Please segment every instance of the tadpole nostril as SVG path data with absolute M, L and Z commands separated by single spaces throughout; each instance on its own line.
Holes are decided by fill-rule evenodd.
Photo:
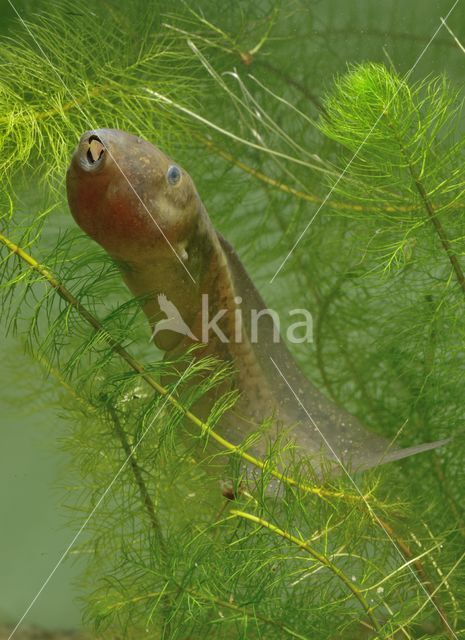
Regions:
M 103 144 L 100 139 L 95 135 L 91 135 L 88 141 L 89 146 L 86 153 L 87 159 L 90 164 L 94 164 L 99 161 L 105 152 L 105 148 Z

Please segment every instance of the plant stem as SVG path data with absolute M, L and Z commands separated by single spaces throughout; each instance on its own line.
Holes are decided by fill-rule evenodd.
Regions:
M 120 422 L 118 414 L 114 407 L 108 405 L 107 407 L 124 452 L 129 463 L 139 490 L 140 496 L 146 510 L 160 550 L 162 558 L 162 564 L 166 567 L 168 556 L 165 542 L 161 525 L 157 517 L 153 503 L 146 486 L 139 466 L 135 457 L 135 452 L 128 442 L 127 435 Z M 169 637 L 171 626 L 171 616 L 170 605 L 173 605 L 173 600 L 170 593 L 167 600 L 163 599 L 161 607 L 164 624 L 164 629 Z
M 453 268 L 459 285 L 465 294 L 465 277 L 459 262 L 452 248 L 447 235 L 427 194 L 426 190 L 415 169 L 412 159 L 408 153 L 405 145 L 399 136 L 395 125 L 384 110 L 383 115 L 388 126 L 392 132 L 394 138 L 399 146 L 400 152 L 405 160 L 411 177 L 414 183 L 432 226 L 436 232 Z M 456 637 L 440 604 L 435 597 L 437 590 L 429 578 L 423 565 L 420 560 L 415 560 L 413 563 L 421 579 L 421 583 L 438 613 L 442 624 L 448 637 L 452 639 Z M 403 555 L 410 559 L 414 557 L 407 543 L 400 538 L 388 524 L 376 518 L 389 537 L 394 538 Z
M 427 195 L 426 191 L 422 183 L 416 174 L 416 173 L 410 161 L 409 164 L 409 169 L 414 182 L 428 215 L 429 219 L 433 226 L 449 259 L 456 276 L 458 282 L 464 293 L 465 293 L 465 277 L 457 257 L 453 251 L 450 242 L 433 206 Z
M 349 577 L 340 569 L 326 556 L 317 551 L 305 541 L 294 536 L 290 533 L 255 515 L 245 512 L 237 510 L 231 510 L 231 516 L 238 517 L 248 520 L 255 523 L 288 540 L 308 553 L 321 564 L 326 567 L 337 576 L 352 593 L 362 606 L 371 622 L 373 629 L 377 632 L 377 636 L 380 637 L 381 627 L 373 614 L 372 609 L 368 604 L 361 592 Z
M 103 327 L 99 320 L 84 307 L 79 301 L 47 268 L 40 264 L 30 255 L 0 232 L 0 241 L 13 253 L 17 255 L 44 278 L 54 288 L 58 295 L 76 310 L 80 316 L 98 332 L 111 348 L 117 354 L 150 386 L 166 399 L 188 419 L 199 428 L 202 434 L 206 434 L 228 451 L 240 457 L 244 460 L 263 470 L 267 468 L 267 463 L 241 450 L 240 446 L 234 445 L 220 435 L 207 424 L 197 417 L 172 395 L 168 389 L 155 380 L 133 356 Z M 323 499 L 332 498 L 355 501 L 366 505 L 367 497 L 351 494 L 341 491 L 333 491 L 320 487 L 303 484 L 291 477 L 273 469 L 269 472 L 283 483 L 319 497 Z
M 437 590 L 430 579 L 422 562 L 420 559 L 416 559 L 407 542 L 402 539 L 388 523 L 378 518 L 378 523 L 384 530 L 389 537 L 395 540 L 405 559 L 412 562 L 416 570 L 422 581 L 421 583 L 428 594 L 429 598 L 438 612 L 448 638 L 454 640 L 455 636 L 448 622 L 441 604 L 437 599 L 436 594 Z
M 315 204 L 320 205 L 324 202 L 324 198 L 313 194 L 301 191 L 287 184 L 273 178 L 263 173 L 215 145 L 212 141 L 205 137 L 186 127 L 186 133 L 197 139 L 205 146 L 227 161 L 259 180 L 285 193 Z M 371 211 L 370 207 L 339 200 L 331 199 L 331 209 L 361 212 Z M 411 205 L 401 206 L 387 205 L 383 207 L 383 211 L 388 213 L 407 212 L 413 211 L 415 207 Z
M 233 602 L 227 601 L 207 593 L 202 593 L 192 589 L 180 586 L 178 592 L 170 592 L 164 591 L 152 592 L 123 601 L 117 602 L 108 606 L 107 610 L 120 609 L 130 604 L 150 599 L 155 599 L 171 597 L 180 591 L 184 592 L 199 600 L 215 604 L 220 607 L 230 609 L 252 619 L 256 619 L 261 621 L 268 625 L 276 627 L 289 636 L 301 640 L 310 640 L 310 638 L 299 633 L 286 625 L 261 614 L 254 610 L 249 610 L 242 606 Z
M 152 499 L 142 476 L 141 470 L 135 457 L 135 454 L 128 441 L 127 435 L 122 426 L 115 408 L 108 404 L 108 411 L 114 424 L 115 430 L 121 443 L 123 449 L 126 456 L 129 461 L 140 495 L 145 508 L 153 530 L 157 538 L 158 544 L 163 557 L 166 559 L 167 555 L 166 544 L 163 535 L 161 525 L 157 517 Z
M 432 203 L 428 197 L 426 190 L 422 182 L 415 169 L 414 164 L 397 132 L 393 123 L 389 118 L 385 111 L 383 114 L 388 125 L 392 132 L 394 137 L 407 164 L 408 170 L 418 192 L 429 219 L 438 236 L 443 247 L 448 257 L 459 284 L 465 295 L 465 277 L 459 262 L 452 248 L 447 235 L 440 221 Z

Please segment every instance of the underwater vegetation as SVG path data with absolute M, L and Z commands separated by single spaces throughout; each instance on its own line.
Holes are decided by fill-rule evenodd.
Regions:
M 69 525 L 69 545 L 57 552 L 37 594 L 25 589 L 23 615 L 12 621 L 10 638 L 18 637 L 61 565 L 76 557 L 81 575 L 77 589 L 85 628 L 94 638 L 214 639 L 465 638 L 464 381 L 465 296 L 463 66 L 465 62 L 464 6 L 459 2 L 423 4 L 322 2 L 208 2 L 123 3 L 101 0 L 92 4 L 64 2 L 6 3 L 0 43 L 0 234 L 2 330 L 31 361 L 31 370 L 19 370 L 23 359 L 4 361 L 5 380 L 36 386 L 34 362 L 42 370 L 41 392 L 64 427 L 57 444 L 67 457 L 58 491 Z M 448 438 L 446 446 L 359 473 L 317 473 L 279 439 L 259 456 L 249 453 L 268 420 L 237 446 L 217 426 L 239 399 L 234 390 L 219 394 L 207 417 L 195 412 L 200 398 L 225 386 L 234 372 L 214 355 L 192 358 L 195 350 L 165 359 L 154 343 L 140 303 L 123 284 L 118 264 L 74 224 L 68 209 L 64 176 L 82 132 L 95 129 L 120 129 L 149 140 L 190 172 L 215 227 L 232 243 L 268 305 L 284 314 L 290 308 L 310 309 L 313 320 L 313 342 L 287 345 L 309 379 L 331 400 L 397 449 Z M 244 462 L 257 470 L 255 487 L 244 491 Z M 29 393 L 24 399 L 39 415 L 43 401 Z M 4 411 L 1 433 L 15 428 Z

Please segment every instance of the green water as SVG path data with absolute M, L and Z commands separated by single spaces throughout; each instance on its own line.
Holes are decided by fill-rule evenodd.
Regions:
M 9 338 L 2 343 L 2 363 L 0 383 L 2 390 L 1 414 L 2 440 L 0 451 L 1 537 L 0 558 L 0 622 L 16 623 L 41 587 L 75 534 L 76 527 L 67 525 L 62 505 L 65 483 L 66 456 L 57 449 L 57 442 L 66 426 L 56 407 L 47 405 L 47 396 L 53 383 L 41 380 L 43 373 L 27 356 L 22 356 L 17 340 Z M 25 624 L 33 624 L 46 628 L 72 628 L 79 624 L 80 617 L 73 580 L 79 573 L 79 564 L 72 554 L 59 568 L 29 613 Z
M 2 325 L 0 384 L 0 423 L 1 427 L 0 472 L 0 622 L 16 623 L 43 586 L 24 623 L 49 628 L 75 628 L 80 622 L 79 590 L 74 582 L 82 572 L 83 565 L 73 553 L 61 564 L 48 583 L 44 584 L 72 540 L 85 516 L 74 517 L 72 526 L 64 506 L 73 489 L 67 485 L 66 471 L 68 459 L 57 444 L 70 425 L 65 418 L 66 402 L 61 408 L 57 400 L 58 383 L 52 378 L 43 378 L 43 369 L 24 354 L 23 339 L 12 335 L 5 337 L 6 328 Z M 361 0 L 349 3 L 344 0 L 328 0 L 324 2 L 290 2 L 287 20 L 277 25 L 277 36 L 270 46 L 270 55 L 264 59 L 287 78 L 298 82 L 318 97 L 325 92 L 334 76 L 345 71 L 348 64 L 370 60 L 393 64 L 400 74 L 408 70 L 439 26 L 439 19 L 452 7 L 449 1 L 410 2 Z M 268 281 L 302 226 L 296 225 L 284 239 L 276 221 L 255 215 L 271 203 L 264 198 L 262 188 L 236 169 L 227 173 L 213 156 L 197 164 L 195 154 L 187 146 L 180 151 L 183 164 L 193 175 L 216 226 L 230 239 L 272 307 L 285 308 L 289 301 L 299 295 L 305 298 L 299 272 L 284 273 L 277 287 L 269 287 Z M 462 82 L 465 57 L 447 33 L 443 29 L 415 67 L 414 77 L 420 78 L 445 71 L 453 81 Z M 302 93 L 294 90 L 275 72 L 261 70 L 260 78 L 302 109 L 312 110 Z M 46 243 L 53 243 L 60 230 L 74 227 L 63 201 L 45 232 Z M 0 18 L 2 31 L 26 36 L 8 2 L 0 2 Z M 47 2 L 16 4 L 24 18 L 33 20 L 34 10 L 47 6 Z M 187 4 L 203 7 L 212 20 L 221 19 L 221 11 L 211 2 L 191 3 Z M 461 5 L 449 22 L 459 34 L 463 27 L 465 11 Z M 285 218 L 290 220 L 294 214 L 294 204 L 278 201 Z M 229 202 L 230 180 L 238 193 Z M 296 354 L 310 372 L 306 354 Z M 247 16 L 247 2 L 240 2 L 241 11 Z M 115 3 L 98 3 L 100 7 L 119 6 Z M 231 59 L 229 70 L 239 63 L 238 59 Z M 207 96 L 204 102 L 214 104 L 214 97 Z M 281 253 L 270 253 L 270 247 L 279 249 Z M 316 360 L 313 350 L 308 361 Z M 221 117 L 213 112 L 212 119 Z

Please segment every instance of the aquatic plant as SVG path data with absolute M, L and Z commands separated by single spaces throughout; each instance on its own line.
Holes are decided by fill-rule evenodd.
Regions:
M 58 563 L 72 550 L 89 560 L 82 584 L 86 622 L 104 637 L 211 638 L 457 638 L 464 630 L 464 548 L 462 403 L 464 270 L 461 89 L 441 76 L 416 80 L 388 65 L 369 63 L 349 67 L 315 93 L 275 64 L 276 56 L 292 49 L 293 25 L 302 23 L 300 3 L 251 8 L 241 3 L 222 17 L 212 2 L 198 10 L 178 3 L 148 10 L 143 3 L 116 4 L 101 2 L 89 9 L 60 3 L 14 25 L 15 39 L 1 41 L 0 129 L 2 193 L 2 322 L 43 366 L 70 424 L 62 444 L 70 454 L 66 497 L 76 535 Z M 115 264 L 72 225 L 65 202 L 63 180 L 70 153 L 82 131 L 97 125 L 128 129 L 150 139 L 180 160 L 192 174 L 216 225 L 233 241 L 273 307 L 283 308 L 302 298 L 317 320 L 314 350 L 294 353 L 311 378 L 333 399 L 359 416 L 367 426 L 404 445 L 453 435 L 451 446 L 352 478 L 344 475 L 322 481 L 297 459 L 280 478 L 284 493 L 278 500 L 267 495 L 267 484 L 276 478 L 279 445 L 258 461 L 217 434 L 215 424 L 236 397 L 225 394 L 205 424 L 190 409 L 196 399 L 231 373 L 212 357 L 193 363 L 179 376 L 185 362 L 162 362 L 149 340 L 149 330 L 137 304 L 123 287 Z M 240 484 L 240 461 L 246 457 L 262 471 L 256 492 L 224 498 L 211 466 Z M 287 99 L 290 87 L 299 97 Z

